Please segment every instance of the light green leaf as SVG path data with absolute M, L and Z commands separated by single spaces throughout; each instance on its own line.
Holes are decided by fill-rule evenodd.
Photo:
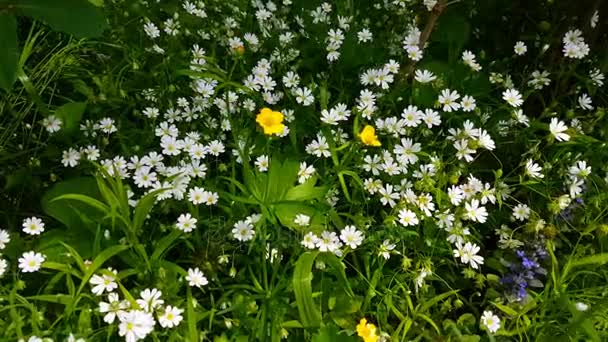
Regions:
M 284 198 L 285 200 L 292 201 L 303 201 L 308 200 L 319 199 L 323 197 L 327 193 L 328 189 L 327 187 L 316 187 L 316 177 L 312 177 L 302 184 L 292 187 L 288 190 Z
M 293 278 L 293 287 L 301 322 L 304 327 L 319 327 L 321 322 L 321 314 L 319 309 L 313 301 L 311 281 L 313 277 L 312 272 L 312 266 L 319 252 L 306 252 L 300 256 L 296 263 Z
M 17 26 L 16 19 L 14 16 L 7 13 L 0 13 L 0 87 L 8 92 L 11 88 L 17 77 L 17 72 L 19 55 L 17 39 Z
M 196 328 L 196 324 L 197 322 L 195 313 L 194 308 L 193 298 L 191 290 L 191 287 L 187 287 L 187 319 L 188 333 L 190 337 L 189 340 L 192 341 L 199 341 L 198 332 Z
M 21 0 L 16 3 L 16 7 L 24 14 L 44 22 L 56 30 L 71 34 L 79 38 L 100 36 L 107 26 L 106 20 L 101 9 L 87 1 L 79 0 Z
M 50 201 L 52 202 L 64 200 L 73 200 L 81 202 L 86 204 L 93 208 L 94 208 L 107 214 L 110 212 L 110 208 L 106 205 L 100 201 L 88 196 L 79 194 L 66 194 L 55 198 Z
M 518 316 L 518 312 L 511 308 L 505 305 L 497 303 L 492 303 L 494 306 L 506 314 L 512 316 L 512 317 L 516 317 Z

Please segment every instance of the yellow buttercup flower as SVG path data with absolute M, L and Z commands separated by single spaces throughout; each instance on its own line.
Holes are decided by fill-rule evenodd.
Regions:
M 362 338 L 364 342 L 377 342 L 378 338 L 376 334 L 376 329 L 377 329 L 375 325 L 371 323 L 367 323 L 367 320 L 364 318 L 362 318 L 356 328 L 358 336 L 362 337 Z
M 359 135 L 359 136 L 361 140 L 365 145 L 374 146 L 381 146 L 381 144 L 376 134 L 375 133 L 375 129 L 374 127 L 370 125 L 366 125 Z
M 283 132 L 284 128 L 283 121 L 283 114 L 277 111 L 273 111 L 268 108 L 263 108 L 257 116 L 255 121 L 261 125 L 264 131 L 264 134 L 270 135 L 273 134 L 279 134 Z

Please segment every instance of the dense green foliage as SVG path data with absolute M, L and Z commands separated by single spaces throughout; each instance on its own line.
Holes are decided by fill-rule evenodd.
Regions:
M 608 69 L 608 4 L 601 1 L 421 0 L 253 0 L 128 0 L 0 0 L 0 341 L 280 341 L 604 341 L 608 339 L 608 123 L 605 73 Z

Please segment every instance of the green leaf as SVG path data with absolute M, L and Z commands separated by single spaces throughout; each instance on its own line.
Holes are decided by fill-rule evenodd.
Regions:
M 170 249 L 174 241 L 178 239 L 182 233 L 179 229 L 174 229 L 171 233 L 164 237 L 156 243 L 156 247 L 150 258 L 150 259 L 153 264 L 160 259 L 163 255 L 165 253 Z
M 285 195 L 285 200 L 292 201 L 301 201 L 317 199 L 321 199 L 327 193 L 328 189 L 327 187 L 316 187 L 316 177 L 312 177 L 302 184 L 295 186 L 290 188 Z
M 89 278 L 101 267 L 102 267 L 104 263 L 112 257 L 130 248 L 129 246 L 123 245 L 114 245 L 104 250 L 98 255 L 94 259 L 91 265 L 88 266 L 87 271 L 84 276 L 81 284 L 77 292 L 80 293 L 84 287 L 88 282 Z
M 504 313 L 513 317 L 517 317 L 518 316 L 518 312 L 511 308 L 505 305 L 497 303 L 492 303 L 493 305 Z
M 79 130 L 79 124 L 82 117 L 86 108 L 86 103 L 82 102 L 75 102 L 71 103 L 68 103 L 61 106 L 56 109 L 54 114 L 63 121 L 63 133 L 71 134 Z
M 107 23 L 102 10 L 91 3 L 83 0 L 21 0 L 15 5 L 24 14 L 44 22 L 56 30 L 71 34 L 79 38 L 100 36 L 107 27 Z
M 53 303 L 65 305 L 69 304 L 72 300 L 72 296 L 65 294 L 49 294 L 47 295 L 38 295 L 26 297 L 29 300 L 35 300 Z
M 17 27 L 16 18 L 12 15 L 5 13 L 0 13 L 0 87 L 8 92 L 11 88 L 17 77 L 17 72 L 19 55 L 17 39 Z
M 67 199 L 59 201 L 54 201 L 54 199 L 67 194 L 78 194 L 87 196 L 96 200 L 100 199 L 100 195 L 98 189 L 95 179 L 91 177 L 81 177 L 70 179 L 56 184 L 44 194 L 41 201 L 41 205 L 45 213 L 59 221 L 71 229 L 76 230 L 82 229 L 84 223 L 80 216 L 87 217 L 93 222 L 100 221 L 103 216 L 100 211 L 83 202 L 72 199 Z
M 301 322 L 304 327 L 319 327 L 321 322 L 321 314 L 319 309 L 315 304 L 313 300 L 311 282 L 313 277 L 312 272 L 312 266 L 319 252 L 306 252 L 299 257 L 295 266 L 293 278 L 293 287 Z
M 102 202 L 95 199 L 89 196 L 78 194 L 66 194 L 52 199 L 52 202 L 63 200 L 73 200 L 81 202 L 87 204 L 89 206 L 107 214 L 110 212 L 110 208 Z
M 192 341 L 199 341 L 198 332 L 196 326 L 196 322 L 197 322 L 195 313 L 194 308 L 193 298 L 191 290 L 191 287 L 187 287 L 187 319 L 188 333 L 190 337 L 189 340 Z
M 430 40 L 446 43 L 449 53 L 449 59 L 452 63 L 457 57 L 467 41 L 468 41 L 471 31 L 471 27 L 466 18 L 461 14 L 455 11 L 446 11 L 439 19 L 437 28 L 436 29 L 431 36 Z
M 428 311 L 432 306 L 445 299 L 449 297 L 458 293 L 458 290 L 453 290 L 446 292 L 436 296 L 429 300 L 424 303 L 417 312 L 420 313 L 424 313 Z
M 292 188 L 297 178 L 297 174 L 299 166 L 298 162 L 294 160 L 287 160 L 282 163 L 277 156 L 271 159 L 268 173 L 267 184 L 261 184 L 257 187 L 265 190 L 264 199 L 266 203 L 271 203 L 283 200 L 288 189 Z
M 142 227 L 145 220 L 148 215 L 156 202 L 156 197 L 161 193 L 169 189 L 162 188 L 151 192 L 143 197 L 139 200 L 135 209 L 132 228 L 135 233 Z
M 337 341 L 344 342 L 350 342 L 361 341 L 361 339 L 355 336 L 348 336 L 340 333 L 338 328 L 335 325 L 331 324 L 323 327 L 319 329 L 318 333 L 313 336 L 311 342 L 333 342 Z
M 602 254 L 598 254 L 590 256 L 577 259 L 571 262 L 570 266 L 573 267 L 584 266 L 592 264 L 598 264 L 602 265 L 608 263 L 608 253 L 600 253 Z

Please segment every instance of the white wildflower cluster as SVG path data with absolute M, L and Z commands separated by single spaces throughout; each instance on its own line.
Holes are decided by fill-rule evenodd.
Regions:
M 413 61 L 419 61 L 422 59 L 424 46 L 421 49 L 420 44 L 420 39 L 421 33 L 419 29 L 415 26 L 411 26 L 405 37 L 403 42 L 403 46 L 409 58 Z
M 363 242 L 364 238 L 364 234 L 353 225 L 348 225 L 341 230 L 339 236 L 334 232 L 324 231 L 318 236 L 312 232 L 307 233 L 304 237 L 301 243 L 306 249 L 316 249 L 322 252 L 328 252 L 333 253 L 339 256 L 343 255 L 342 247 L 348 247 L 353 250 L 360 246 Z
M 581 30 L 575 29 L 567 32 L 564 36 L 562 40 L 563 44 L 563 53 L 565 57 L 576 59 L 581 59 L 585 57 L 589 54 L 590 50 L 589 46 L 585 43 Z
M 88 111 L 76 125 L 58 111 L 35 121 L 44 139 L 39 146 L 58 146 L 56 166 L 67 174 L 95 175 L 98 181 L 112 183 L 124 193 L 112 194 L 100 188 L 100 199 L 87 202 L 107 214 L 98 220 L 94 244 L 113 244 L 126 248 L 102 266 L 72 255 L 69 262 L 79 262 L 92 293 L 80 299 L 96 302 L 99 317 L 127 342 L 149 339 L 185 339 L 184 310 L 195 311 L 188 334 L 215 329 L 251 330 L 246 322 L 268 316 L 268 300 L 292 295 L 291 272 L 301 254 L 319 256 L 312 273 L 324 268 L 324 257 L 346 266 L 345 277 L 358 276 L 353 292 L 362 291 L 360 284 L 377 281 L 376 292 L 413 290 L 422 304 L 429 287 L 440 278 L 446 288 L 467 282 L 478 294 L 487 288 L 493 295 L 476 298 L 468 287 L 461 292 L 482 312 L 479 327 L 492 335 L 505 326 L 516 332 L 512 319 L 484 309 L 487 302 L 498 303 L 496 291 L 507 292 L 512 283 L 495 281 L 500 273 L 512 272 L 519 264 L 546 277 L 541 258 L 527 255 L 553 245 L 557 254 L 574 247 L 546 241 L 572 232 L 572 215 L 599 216 L 590 229 L 605 229 L 603 211 L 597 211 L 606 190 L 604 146 L 605 69 L 591 57 L 592 35 L 575 28 L 565 34 L 560 44 L 544 43 L 542 35 L 525 35 L 508 41 L 505 56 L 490 56 L 490 50 L 464 39 L 462 44 L 429 38 L 435 31 L 450 32 L 449 22 L 437 18 L 459 2 L 391 0 L 365 3 L 366 12 L 329 1 L 298 9 L 291 0 L 249 2 L 182 0 L 174 7 L 159 1 L 145 1 L 135 23 L 142 55 L 117 82 L 119 96 L 104 94 L 107 80 L 97 80 L 101 94 L 91 95 L 91 105 L 104 110 Z M 14 239 L 27 247 L 15 263 L 25 281 L 43 268 L 57 270 L 52 252 L 38 238 L 65 220 L 50 214 L 58 222 L 23 214 L 19 240 L 11 230 L 0 229 L 0 252 Z M 276 322 L 293 320 L 289 299 L 269 313 Z M 517 278 L 520 293 L 542 281 L 526 273 Z M 137 91 L 123 92 L 122 78 L 132 77 Z M 0 277 L 7 279 L 8 258 L 0 253 Z M 553 55 L 571 70 L 558 69 L 543 58 Z M 264 328 L 234 335 L 267 337 Z M 597 10 L 588 23 L 593 28 L 600 24 Z M 445 311 L 461 301 L 445 298 Z M 587 303 L 577 302 L 576 310 L 587 311 Z M 366 324 L 357 334 L 373 334 Z M 473 35 L 479 39 L 485 32 L 475 27 Z M 432 18 L 427 29 L 421 33 L 425 18 Z M 76 138 L 63 140 L 61 136 L 73 133 Z M 449 50 L 449 61 L 440 53 Z M 419 334 L 419 323 L 411 327 Z

